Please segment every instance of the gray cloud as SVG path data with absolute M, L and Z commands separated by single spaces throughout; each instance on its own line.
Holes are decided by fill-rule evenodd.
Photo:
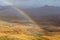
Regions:
M 60 6 L 60 0 L 9 0 L 8 4 L 9 2 L 14 4 L 15 5 L 22 7 L 38 7 L 46 5 L 56 6 Z

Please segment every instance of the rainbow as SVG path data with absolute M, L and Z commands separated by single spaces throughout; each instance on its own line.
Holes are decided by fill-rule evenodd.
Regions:
M 10 4 L 12 4 L 13 8 L 18 11 L 18 12 L 26 17 L 29 21 L 33 23 L 33 27 L 34 26 L 40 30 L 41 29 L 43 28 L 39 27 L 39 26 L 28 14 L 23 10 L 19 8 L 15 5 L 13 4 L 15 3 L 12 3 L 7 0 L 4 0 Z

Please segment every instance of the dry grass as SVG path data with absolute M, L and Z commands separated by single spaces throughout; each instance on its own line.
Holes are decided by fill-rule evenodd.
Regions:
M 23 25 L 11 23 L 6 22 L 2 21 L 0 23 L 0 40 L 60 40 L 60 35 L 57 35 L 58 33 L 54 35 L 50 36 L 46 36 L 48 35 L 44 33 L 46 32 L 42 32 L 42 30 L 35 29 L 35 28 L 28 25 Z

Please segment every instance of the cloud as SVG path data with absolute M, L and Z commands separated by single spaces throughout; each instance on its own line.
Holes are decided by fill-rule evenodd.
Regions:
M 5 6 L 10 5 L 12 4 L 10 4 L 4 0 L 0 0 L 0 5 Z
M 11 0 L 9 1 L 15 5 L 17 5 L 23 7 L 33 7 L 36 6 L 34 7 L 41 5 L 40 2 L 40 0 Z
M 60 0 L 9 0 L 8 4 L 9 2 L 14 4 L 15 5 L 22 7 L 38 7 L 46 5 L 56 6 L 60 6 L 59 3 L 60 5 Z

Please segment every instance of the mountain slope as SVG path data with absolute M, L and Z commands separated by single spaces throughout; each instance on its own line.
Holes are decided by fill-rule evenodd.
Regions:
M 29 22 L 26 17 L 21 14 L 15 9 L 11 6 L 0 6 L 0 20 L 2 20 L 10 22 L 20 23 L 25 24 Z
M 46 5 L 42 7 L 39 7 L 39 8 L 30 8 L 30 9 L 25 9 L 26 12 L 27 12 L 28 15 L 30 15 L 31 18 L 33 18 L 41 26 L 41 24 L 44 29 L 47 29 L 47 32 L 49 30 L 50 31 L 50 29 L 49 28 L 51 28 L 52 30 L 51 31 L 54 31 L 53 29 L 54 29 L 54 27 L 56 28 L 55 30 L 60 30 L 60 29 L 57 29 L 60 28 L 60 7 L 55 7 L 55 6 L 48 6 L 48 5 Z M 53 26 L 53 27 L 50 27 L 50 26 Z M 57 28 L 56 27 L 57 27 Z M 52 28 L 53 28 L 53 29 Z

